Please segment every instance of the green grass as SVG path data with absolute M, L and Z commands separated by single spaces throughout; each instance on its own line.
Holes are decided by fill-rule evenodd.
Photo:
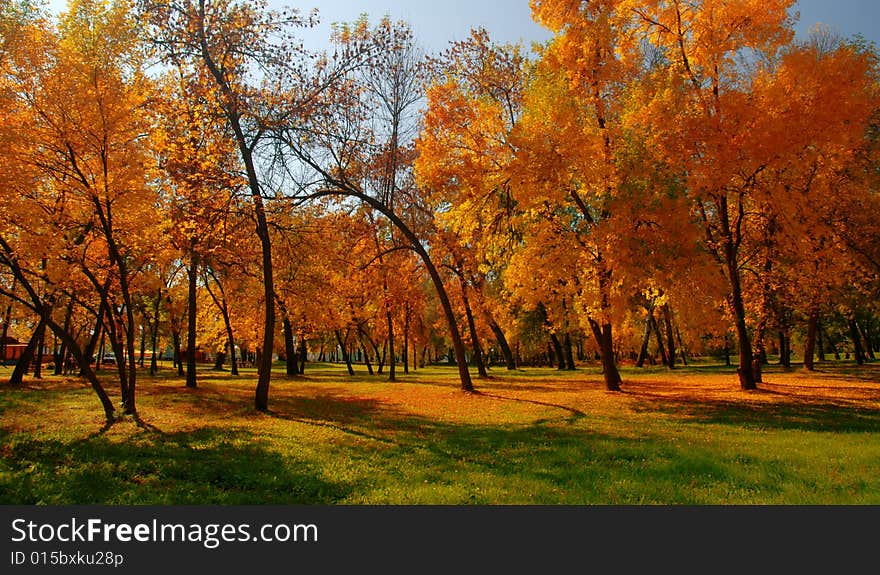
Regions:
M 0 387 L 0 504 L 700 504 L 880 504 L 880 369 L 843 364 L 823 365 L 815 375 L 769 367 L 759 393 L 739 392 L 733 370 L 715 365 L 690 366 L 671 374 L 660 368 L 624 369 L 625 393 L 606 393 L 595 368 L 563 373 L 548 369 L 529 369 L 511 373 L 495 368 L 491 380 L 475 380 L 479 395 L 458 392 L 453 368 L 431 367 L 400 378 L 398 384 L 361 374 L 350 379 L 338 365 L 309 365 L 306 377 L 287 378 L 278 373 L 273 380 L 268 415 L 253 411 L 254 372 L 247 369 L 239 379 L 222 372 L 201 371 L 199 389 L 190 390 L 168 369 L 153 379 L 144 374 L 138 382 L 139 411 L 146 427 L 125 419 L 104 430 L 100 406 L 92 392 L 79 381 L 56 377 L 28 381 L 23 389 Z M 7 380 L 9 368 L 0 368 L 0 381 Z

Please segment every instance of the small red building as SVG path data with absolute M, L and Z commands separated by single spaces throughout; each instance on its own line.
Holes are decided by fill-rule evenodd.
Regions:
M 4 363 L 9 362 L 15 362 L 20 358 L 26 347 L 26 344 L 20 342 L 15 338 L 7 336 L 0 341 L 0 346 L 3 350 L 3 355 L 2 360 Z

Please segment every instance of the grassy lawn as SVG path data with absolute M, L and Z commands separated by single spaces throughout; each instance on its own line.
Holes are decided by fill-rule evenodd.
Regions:
M 474 380 L 481 393 L 472 396 L 458 391 L 455 370 L 437 366 L 401 376 L 397 384 L 363 374 L 349 378 L 341 365 L 309 364 L 306 377 L 286 378 L 279 367 L 270 392 L 270 414 L 259 414 L 252 409 L 256 373 L 248 369 L 238 378 L 204 368 L 198 389 L 190 390 L 168 369 L 153 379 L 144 373 L 138 380 L 139 410 L 146 428 L 126 419 L 103 431 L 102 409 L 92 391 L 76 379 L 49 376 L 42 381 L 28 380 L 23 389 L 0 388 L 0 504 L 831 504 L 880 504 L 880 364 L 858 368 L 851 363 L 823 364 L 815 374 L 768 367 L 760 392 L 740 392 L 733 369 L 703 364 L 670 372 L 661 368 L 623 369 L 625 393 L 605 393 L 598 370 L 584 368 L 570 374 L 536 368 L 512 373 L 495 368 L 489 381 Z M 10 368 L 0 368 L 0 381 L 7 381 Z

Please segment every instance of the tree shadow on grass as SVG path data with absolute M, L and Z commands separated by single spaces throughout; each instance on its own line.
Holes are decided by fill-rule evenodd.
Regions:
M 0 463 L 0 504 L 100 504 L 123 505 L 159 504 L 166 505 L 199 504 L 330 504 L 344 499 L 351 492 L 351 487 L 341 483 L 330 482 L 311 471 L 307 462 L 293 460 L 270 450 L 257 438 L 246 432 L 207 428 L 192 432 L 163 434 L 142 433 L 123 440 L 114 440 L 105 434 L 72 441 L 25 439 L 0 431 L 3 459 Z
M 391 504 L 574 504 L 717 503 L 705 494 L 714 488 L 727 493 L 751 494 L 762 490 L 769 502 L 781 488 L 777 484 L 789 474 L 782 461 L 762 461 L 756 465 L 777 481 L 756 486 L 753 471 L 737 453 L 723 454 L 692 446 L 682 447 L 661 436 L 632 437 L 599 432 L 575 423 L 586 416 L 581 412 L 562 406 L 538 402 L 542 406 L 557 407 L 571 415 L 563 420 L 486 425 L 442 421 L 419 416 L 373 400 L 345 398 L 327 394 L 316 398 L 275 401 L 272 418 L 330 429 L 352 437 L 354 441 L 333 441 L 332 456 L 342 461 L 357 461 L 376 470 L 354 486 L 353 497 L 388 488 L 381 502 Z M 511 398 L 488 396 L 492 402 Z M 363 439 L 376 443 L 365 447 Z
M 731 425 L 753 429 L 798 430 L 802 431 L 848 433 L 880 432 L 880 409 L 872 409 L 857 401 L 842 399 L 835 400 L 800 397 L 791 392 L 763 389 L 758 394 L 785 396 L 783 400 L 762 402 L 742 400 L 722 400 L 681 396 L 673 397 L 642 391 L 631 391 L 626 394 L 634 399 L 633 410 L 644 413 L 661 413 L 688 421 L 699 423 Z
M 423 416 L 378 399 L 353 397 L 331 389 L 317 395 L 273 397 L 271 431 L 263 437 L 259 428 L 270 420 L 255 414 L 253 430 L 205 428 L 196 431 L 160 434 L 141 432 L 121 440 L 116 432 L 73 441 L 41 440 L 0 430 L 0 504 L 333 504 L 366 501 L 391 504 L 646 504 L 778 503 L 792 491 L 812 503 L 841 503 L 832 490 L 856 488 L 861 502 L 876 496 L 876 482 L 861 476 L 831 480 L 793 465 L 777 453 L 729 450 L 679 441 L 667 434 L 668 424 L 635 435 L 632 429 L 604 433 L 592 428 L 583 416 L 548 421 L 528 419 L 502 424 L 465 423 Z M 621 395 L 643 411 L 665 411 L 680 420 L 729 424 L 740 428 L 763 427 L 833 431 L 880 431 L 877 411 L 863 410 L 861 421 L 849 405 L 785 398 L 784 403 L 753 404 L 662 396 L 647 388 Z M 187 396 L 204 410 L 240 409 L 241 400 L 207 390 Z M 307 430 L 283 427 L 284 421 L 332 431 L 300 452 L 296 442 L 311 441 Z M 499 398 L 481 394 L 467 400 L 497 402 Z M 541 406 L 557 407 L 570 415 L 571 408 L 539 402 Z M 345 481 L 327 480 L 341 472 Z
M 558 404 L 527 399 L 506 397 L 483 392 L 482 395 L 485 397 L 491 398 L 503 401 L 509 401 L 530 404 L 545 407 L 549 407 L 561 410 L 569 413 L 568 423 L 572 423 L 578 419 L 585 417 L 585 413 L 577 409 Z

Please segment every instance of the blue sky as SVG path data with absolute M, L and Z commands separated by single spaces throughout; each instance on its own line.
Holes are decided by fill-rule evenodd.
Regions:
M 326 26 L 335 21 L 351 21 L 366 12 L 374 22 L 387 13 L 394 20 L 402 19 L 409 21 L 427 52 L 434 52 L 444 49 L 450 40 L 460 40 L 466 38 L 470 29 L 479 26 L 485 27 L 494 39 L 501 42 L 542 41 L 549 38 L 549 33 L 532 20 L 528 0 L 314 0 L 310 3 L 301 1 L 269 0 L 274 6 L 289 5 L 305 10 L 318 7 L 323 26 L 313 35 L 321 41 L 326 35 Z M 804 35 L 815 23 L 823 22 L 846 37 L 859 33 L 880 46 L 880 0 L 798 0 L 794 10 L 800 12 L 801 17 L 796 27 L 797 34 Z
M 304 37 L 309 46 L 321 45 L 326 39 L 330 23 L 337 21 L 352 21 L 365 12 L 373 22 L 386 14 L 395 20 L 408 20 L 426 51 L 432 53 L 444 49 L 449 41 L 465 39 L 471 28 L 481 26 L 486 28 L 494 39 L 501 42 L 542 41 L 549 37 L 548 32 L 532 21 L 527 0 L 269 0 L 271 6 L 289 5 L 307 11 L 314 7 L 319 9 L 322 25 Z M 880 46 L 880 0 L 799 0 L 794 9 L 802 14 L 796 29 L 799 34 L 803 34 L 818 22 L 826 23 L 845 37 L 860 33 Z M 66 0 L 49 0 L 50 7 L 60 11 L 66 4 Z

